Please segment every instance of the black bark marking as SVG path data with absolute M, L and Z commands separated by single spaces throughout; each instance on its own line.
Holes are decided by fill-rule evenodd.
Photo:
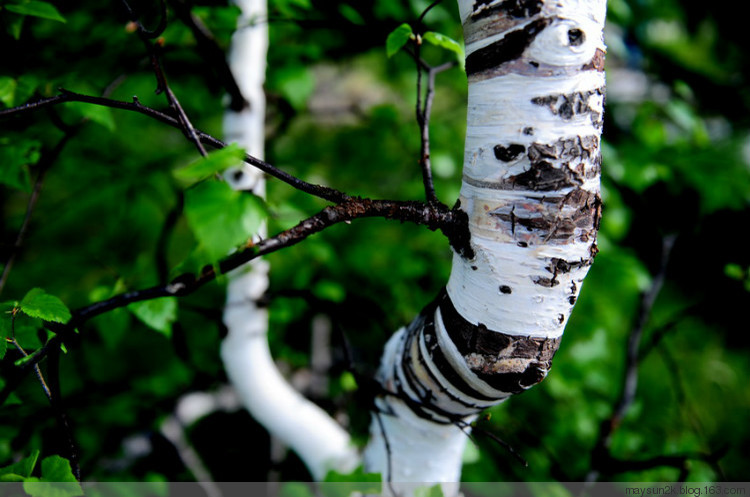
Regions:
M 506 285 L 502 285 L 499 287 L 499 291 L 503 294 L 511 294 L 512 292 L 512 288 Z
M 567 34 L 570 46 L 578 46 L 582 45 L 585 41 L 585 35 L 583 31 L 577 28 L 569 30 Z
M 559 346 L 560 338 L 547 338 L 522 336 L 513 336 L 488 329 L 484 326 L 474 325 L 464 319 L 456 310 L 446 292 L 444 290 L 439 298 L 439 308 L 449 336 L 473 372 L 483 381 L 498 391 L 510 393 L 519 393 L 541 381 L 550 369 L 553 357 Z
M 533 135 L 534 133 L 534 128 L 532 127 L 527 127 L 523 129 L 523 134 L 529 136 Z
M 500 145 L 496 145 L 493 150 L 496 158 L 502 161 L 507 162 L 511 161 L 515 159 L 522 153 L 526 151 L 526 149 L 523 145 L 519 144 L 510 144 L 507 148 Z
M 537 277 L 533 278 L 533 282 L 538 285 L 543 287 L 550 288 L 554 287 L 560 284 L 556 279 L 554 275 L 553 277 Z
M 543 0 L 507 0 L 495 6 L 487 7 L 493 0 L 476 0 L 473 5 L 472 19 L 479 19 L 502 13 L 515 18 L 527 18 L 539 13 L 543 5 Z
M 573 296 L 570 296 L 568 300 L 571 306 L 576 304 L 577 298 L 574 294 Z
M 551 20 L 546 18 L 542 18 L 531 22 L 523 28 L 512 31 L 500 40 L 473 52 L 467 57 L 465 67 L 468 76 L 499 66 L 502 64 L 519 58 L 539 33 L 549 25 Z

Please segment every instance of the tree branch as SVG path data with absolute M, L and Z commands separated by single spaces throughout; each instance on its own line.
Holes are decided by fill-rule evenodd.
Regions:
M 241 249 L 213 266 L 206 266 L 198 275 L 184 274 L 174 279 L 168 284 L 127 292 L 73 311 L 70 321 L 65 325 L 49 322 L 44 324 L 56 334 L 37 350 L 7 378 L 7 382 L 0 392 L 0 406 L 18 385 L 24 376 L 61 344 L 77 336 L 74 331 L 92 318 L 115 309 L 124 307 L 132 303 L 170 296 L 184 296 L 192 293 L 221 274 L 225 274 L 254 259 L 294 245 L 313 235 L 333 225 L 361 218 L 376 217 L 423 225 L 434 231 L 439 229 L 444 233 L 457 251 L 461 251 L 461 244 L 468 240 L 465 214 L 457 209 L 449 209 L 441 204 L 428 204 L 411 201 L 398 201 L 352 198 L 340 204 L 329 206 L 291 228 L 257 243 L 250 241 Z

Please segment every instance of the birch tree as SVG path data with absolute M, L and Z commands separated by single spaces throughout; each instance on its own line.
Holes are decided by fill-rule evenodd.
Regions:
M 454 255 L 452 273 L 445 290 L 409 326 L 396 332 L 386 345 L 378 380 L 388 393 L 379 397 L 366 456 L 369 466 L 395 481 L 458 482 L 468 426 L 478 412 L 534 385 L 546 377 L 566 323 L 597 249 L 595 243 L 600 215 L 599 175 L 601 163 L 599 148 L 602 123 L 605 2 L 459 2 L 466 45 L 466 69 L 469 80 L 468 122 L 460 209 L 469 217 L 470 246 Z
M 567 321 L 597 249 L 595 243 L 601 208 L 599 185 L 601 162 L 600 145 L 604 88 L 604 1 L 572 2 L 471 2 L 459 2 L 466 44 L 466 71 L 469 78 L 468 122 L 463 180 L 458 212 L 467 217 L 470 237 L 464 245 L 456 245 L 451 276 L 444 291 L 408 326 L 396 332 L 385 347 L 378 379 L 383 393 L 377 397 L 370 442 L 365 452 L 366 469 L 381 473 L 387 482 L 459 482 L 461 458 L 473 418 L 481 411 L 539 383 L 547 375 Z M 261 331 L 238 303 L 259 296 L 236 290 L 237 280 L 231 283 L 227 317 L 231 333 L 223 348 L 229 372 L 251 412 L 274 433 L 280 433 L 299 452 L 317 478 L 343 466 L 329 461 L 356 461 L 347 437 L 306 402 L 296 398 L 275 373 L 269 354 L 240 356 L 242 348 L 234 334 L 242 324 L 265 344 Z M 458 487 L 444 486 L 447 495 L 454 495 Z

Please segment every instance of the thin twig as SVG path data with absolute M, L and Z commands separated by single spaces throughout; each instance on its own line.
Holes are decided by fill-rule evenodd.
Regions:
M 426 15 L 435 7 L 443 1 L 441 0 L 435 0 L 423 11 L 418 19 L 418 26 L 422 24 Z
M 416 91 L 416 104 L 415 108 L 416 118 L 420 131 L 420 149 L 419 162 L 422 175 L 425 194 L 427 202 L 438 202 L 433 179 L 430 155 L 430 138 L 429 129 L 432 107 L 435 91 L 435 78 L 437 74 L 455 65 L 453 62 L 434 67 L 426 63 L 421 57 L 422 35 L 424 31 L 423 21 L 428 12 L 443 0 L 436 0 L 425 9 L 417 20 L 413 51 L 407 50 L 415 61 L 417 70 Z M 422 74 L 423 70 L 428 72 L 427 87 L 423 104 Z
M 131 21 L 136 25 L 139 35 L 144 39 L 156 39 L 166 30 L 167 24 L 167 10 L 164 0 L 159 0 L 160 15 L 158 25 L 152 30 L 147 29 L 142 23 L 138 14 L 129 4 L 126 0 L 121 0 L 122 3 Z
M 58 142 L 54 148 L 48 152 L 43 153 L 38 163 L 38 172 L 33 189 L 28 201 L 25 215 L 2 271 L 0 278 L 0 293 L 1 293 L 7 281 L 11 269 L 22 245 L 31 222 L 32 215 L 39 198 L 46 173 L 58 157 L 69 140 L 75 133 L 74 128 L 70 128 Z
M 586 482 L 592 482 L 598 479 L 602 465 L 611 460 L 610 448 L 612 437 L 635 400 L 637 389 L 640 358 L 639 352 L 641 339 L 645 328 L 650 318 L 653 307 L 663 285 L 670 256 L 676 239 L 676 235 L 668 235 L 663 238 L 660 265 L 649 289 L 642 295 L 636 320 L 629 334 L 626 355 L 625 373 L 623 378 L 622 391 L 614 406 L 612 415 L 601 424 L 599 436 L 592 452 L 591 461 L 591 468 L 586 477 Z
M 49 400 L 67 444 L 68 452 L 68 459 L 71 465 L 71 469 L 76 479 L 81 482 L 80 454 L 79 447 L 75 440 L 71 426 L 63 403 L 60 386 L 60 375 L 59 371 L 60 355 L 61 351 L 59 347 L 51 350 L 49 357 L 47 371 L 50 382 L 50 395 Z
M 193 14 L 188 4 L 183 0 L 170 0 L 175 12 L 179 20 L 188 27 L 196 40 L 197 48 L 206 64 L 213 67 L 220 82 L 229 96 L 230 102 L 228 106 L 230 110 L 239 111 L 248 107 L 249 103 L 242 94 L 238 84 L 228 64 L 226 55 L 213 34 L 199 17 Z
M 384 448 L 386 453 L 386 482 L 392 495 L 396 496 L 400 495 L 395 490 L 393 486 L 392 457 L 392 452 L 389 440 L 381 417 L 381 413 L 374 409 L 373 414 L 378 424 L 384 444 Z
M 20 115 L 68 102 L 80 102 L 139 113 L 175 128 L 182 130 L 182 126 L 178 119 L 165 113 L 141 104 L 137 97 L 133 97 L 133 102 L 128 102 L 76 93 L 60 88 L 60 94 L 56 96 L 45 98 L 16 107 L 0 110 L 0 118 Z M 244 162 L 280 180 L 301 191 L 329 201 L 338 203 L 348 201 L 351 197 L 345 193 L 332 188 L 308 183 L 290 174 L 285 172 L 266 162 L 249 155 L 245 155 Z M 216 149 L 227 147 L 226 143 L 197 129 L 195 131 L 201 142 Z
M 419 161 L 422 174 L 426 198 L 428 202 L 434 202 L 438 200 L 435 191 L 431 168 L 429 134 L 429 124 L 430 118 L 428 108 L 431 109 L 432 98 L 434 94 L 434 88 L 430 88 L 434 83 L 434 77 L 430 77 L 428 83 L 428 88 L 424 106 L 422 104 L 422 62 L 420 56 L 420 50 L 422 41 L 420 32 L 416 36 L 414 53 L 417 69 L 417 77 L 416 88 L 417 92 L 416 105 L 416 118 L 420 131 L 420 150 Z M 431 75 L 431 67 L 428 66 Z
M 180 124 L 180 128 L 188 139 L 195 145 L 201 155 L 205 157 L 207 153 L 192 123 L 169 85 L 160 60 L 159 48 L 162 44 L 157 40 L 156 44 L 152 40 L 159 37 L 167 27 L 167 12 L 164 0 L 160 0 L 160 20 L 158 26 L 153 30 L 148 30 L 141 22 L 138 15 L 130 6 L 126 0 L 121 0 L 127 11 L 131 20 L 137 27 L 137 32 L 149 56 L 157 84 L 156 94 L 164 93 L 169 106 L 175 113 Z

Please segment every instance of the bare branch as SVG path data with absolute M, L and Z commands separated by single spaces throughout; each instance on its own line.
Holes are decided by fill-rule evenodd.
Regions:
M 137 302 L 170 296 L 184 296 L 192 293 L 221 274 L 225 274 L 254 259 L 297 244 L 310 236 L 336 224 L 366 217 L 378 217 L 423 225 L 432 230 L 441 230 L 459 253 L 469 250 L 460 246 L 468 240 L 465 233 L 468 229 L 466 215 L 456 209 L 452 210 L 441 204 L 427 204 L 410 201 L 397 201 L 351 198 L 345 202 L 327 207 L 293 227 L 274 236 L 255 243 L 251 240 L 241 249 L 213 266 L 208 265 L 198 274 L 182 274 L 168 284 L 124 293 L 73 311 L 71 320 L 65 325 L 48 322 L 45 326 L 56 334 L 37 350 L 7 378 L 7 382 L 0 392 L 0 406 L 19 383 L 24 375 L 63 343 L 78 336 L 74 331 L 90 319 L 107 312 Z
M 183 129 L 179 120 L 170 115 L 152 108 L 142 105 L 135 96 L 132 103 L 101 97 L 79 94 L 60 88 L 61 95 L 45 98 L 16 107 L 0 110 L 0 118 L 19 115 L 68 102 L 83 102 L 91 104 L 139 113 L 178 129 Z M 349 200 L 351 196 L 332 188 L 308 183 L 265 162 L 247 154 L 243 160 L 247 163 L 301 191 L 329 201 L 338 203 Z M 197 129 L 195 131 L 201 142 L 216 149 L 227 147 L 226 143 Z

